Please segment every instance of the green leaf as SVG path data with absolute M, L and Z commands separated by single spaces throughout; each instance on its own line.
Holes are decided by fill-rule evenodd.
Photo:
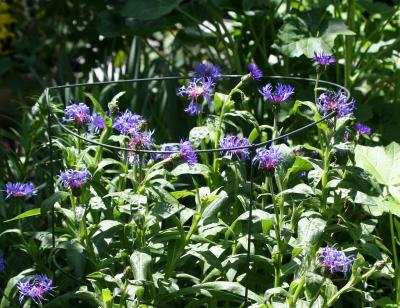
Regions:
M 189 134 L 189 140 L 192 142 L 193 148 L 198 148 L 203 141 L 204 140 L 208 138 L 213 136 L 214 133 L 213 133 L 212 129 L 208 126 L 201 126 L 199 127 L 195 127 L 192 129 L 191 130 Z
M 41 209 L 39 208 L 35 208 L 30 210 L 29 210 L 11 219 L 5 221 L 3 222 L 7 222 L 23 219 L 28 217 L 37 216 L 41 214 Z
M 102 297 L 103 303 L 107 304 L 107 303 L 111 302 L 113 297 L 112 296 L 111 292 L 108 288 L 106 289 L 102 289 L 101 294 L 102 292 Z
M 171 173 L 175 176 L 177 176 L 185 174 L 199 174 L 206 175 L 210 172 L 210 168 L 206 165 L 202 164 L 198 164 L 198 163 L 191 166 L 190 167 L 187 163 L 183 163 L 175 168 Z
M 147 276 L 152 259 L 150 255 L 144 252 L 139 251 L 135 251 L 130 257 L 130 261 L 134 278 L 136 279 L 134 280 L 147 280 Z
M 181 0 L 145 0 L 147 1 L 139 0 L 128 0 L 124 6 L 121 11 L 122 16 L 134 18 L 140 20 L 149 20 L 156 19 L 164 15 L 169 13 L 178 6 Z
M 316 212 L 307 211 L 303 213 L 297 225 L 298 241 L 301 246 L 307 246 L 315 244 L 323 233 L 327 224 L 325 220 L 323 220 L 320 214 Z

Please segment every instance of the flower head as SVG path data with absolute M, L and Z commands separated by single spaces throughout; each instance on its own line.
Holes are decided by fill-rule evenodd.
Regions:
M 8 182 L 6 185 L 6 199 L 12 196 L 13 197 L 29 197 L 36 194 L 37 192 L 36 188 L 35 187 L 32 182 L 22 183 L 18 182 L 14 183 Z
M 294 92 L 294 88 L 289 85 L 284 85 L 280 83 L 279 82 L 275 88 L 275 92 L 273 89 L 273 86 L 270 84 L 265 85 L 262 89 L 259 89 L 260 94 L 266 99 L 275 104 L 281 103 L 287 100 Z
M 280 149 L 273 146 L 272 145 L 269 149 L 265 148 L 259 148 L 256 150 L 256 154 L 254 158 L 253 159 L 253 164 L 259 165 L 258 166 L 258 168 L 261 169 L 265 170 L 268 174 L 272 175 L 274 172 L 277 166 L 282 162 L 284 158 L 284 154 L 283 153 Z
M 204 63 L 199 63 L 195 65 L 195 76 L 199 78 L 209 78 L 212 80 L 217 80 L 217 79 L 221 78 L 221 68 L 217 65 L 213 65 L 212 63 L 206 62 L 202 62 Z
M 356 123 L 354 127 L 354 128 L 359 134 L 370 135 L 372 133 L 372 129 L 368 126 L 361 123 Z
M 91 173 L 87 170 L 85 166 L 84 166 L 82 170 L 75 170 L 71 169 L 61 172 L 60 175 L 61 181 L 64 187 L 72 190 L 75 191 L 79 190 L 83 184 L 85 184 L 87 180 L 91 178 Z
M 22 303 L 25 297 L 30 297 L 37 305 L 42 304 L 42 301 L 45 300 L 45 295 L 48 294 L 52 295 L 54 291 L 55 287 L 52 280 L 43 274 L 41 275 L 37 275 L 25 278 L 21 280 L 17 283 L 17 287 L 20 294 L 19 297 L 19 302 Z
M 106 126 L 104 119 L 100 114 L 95 113 L 91 116 L 91 120 L 89 125 L 90 129 L 91 130 L 95 132 L 97 134 L 99 134 Z
M 352 98 L 349 102 L 349 98 L 345 95 L 343 91 L 340 90 L 338 93 L 332 92 L 326 92 L 321 94 L 318 99 L 318 106 L 324 113 L 324 115 L 334 111 L 337 112 L 337 117 L 346 117 L 351 116 L 355 108 L 355 102 Z
M 0 256 L 0 273 L 4 273 L 5 271 L 6 266 L 6 262 L 3 256 L 1 254 Z
M 188 106 L 184 111 L 192 115 L 196 115 L 201 113 L 201 107 L 198 101 L 198 97 L 203 97 L 209 105 L 211 102 L 211 98 L 212 98 L 215 85 L 211 78 L 201 78 L 199 79 L 195 79 L 186 86 L 182 86 L 178 91 L 178 96 L 186 95 L 190 102 Z
M 332 64 L 336 62 L 336 60 L 334 56 L 330 55 L 325 52 L 321 51 L 322 52 L 314 52 L 314 56 L 312 58 L 313 61 L 318 64 L 322 66 L 326 66 Z
M 161 145 L 161 150 L 159 151 L 175 151 L 179 152 L 180 151 L 180 147 L 177 145 Z M 154 158 L 157 159 L 166 159 L 170 157 L 172 155 L 170 154 L 155 154 Z
M 180 150 L 180 154 L 183 159 L 187 162 L 189 166 L 191 166 L 198 162 L 197 154 L 195 153 L 193 149 L 192 144 L 190 141 L 181 141 Z
M 219 144 L 221 148 L 233 148 L 237 147 L 248 146 L 252 145 L 250 144 L 249 140 L 243 137 L 233 135 L 229 135 L 224 138 L 224 139 L 220 140 Z M 221 153 L 226 156 L 232 159 L 234 157 L 235 157 L 241 160 L 245 160 L 249 159 L 250 152 L 248 148 L 243 148 L 245 149 L 237 149 L 222 151 Z
M 128 147 L 131 149 L 136 150 L 151 149 L 153 141 L 152 134 L 153 136 L 154 131 L 150 131 L 142 132 L 139 131 L 132 135 L 131 139 L 128 144 Z M 129 157 L 131 162 L 134 163 L 139 163 L 140 156 L 136 153 L 133 151 L 129 151 Z
M 344 252 L 336 250 L 335 245 L 331 247 L 327 247 L 323 248 L 318 257 L 319 262 L 326 268 L 330 271 L 331 275 L 336 272 L 341 272 L 347 274 L 351 266 L 354 261 L 354 257 L 346 257 Z
M 128 110 L 127 110 L 119 116 L 116 117 L 114 123 L 112 127 L 119 131 L 122 135 L 126 135 L 131 136 L 135 134 L 136 134 L 139 129 L 145 122 L 144 118 L 142 116 L 133 113 Z
M 76 125 L 80 126 L 91 121 L 90 110 L 88 106 L 83 103 L 75 104 L 73 103 L 65 108 L 64 113 L 65 115 L 63 119 L 65 121 L 71 121 L 75 122 Z
M 254 62 L 252 62 L 248 64 L 248 68 L 251 78 L 257 81 L 263 78 L 263 73 Z

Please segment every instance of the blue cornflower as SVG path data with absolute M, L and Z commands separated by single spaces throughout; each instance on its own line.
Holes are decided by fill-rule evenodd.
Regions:
M 19 302 L 22 303 L 25 297 L 30 297 L 36 304 L 41 305 L 43 300 L 45 300 L 45 295 L 48 294 L 53 295 L 55 287 L 52 280 L 43 274 L 37 275 L 25 278 L 21 280 L 16 284 L 20 294 L 19 297 Z
M 6 185 L 6 199 L 12 196 L 13 197 L 29 197 L 37 194 L 37 191 L 35 187 L 32 182 L 22 183 L 18 182 L 14 183 L 8 182 Z
M 220 140 L 219 144 L 221 148 L 232 148 L 246 146 L 251 146 L 249 140 L 243 137 L 233 135 L 229 135 L 224 138 L 225 139 Z M 228 157 L 232 159 L 234 157 L 235 157 L 241 160 L 245 160 L 249 159 L 250 152 L 248 148 L 243 148 L 245 149 L 237 149 L 222 151 L 221 154 Z
M 128 146 L 131 149 L 136 150 L 151 149 L 153 141 L 152 134 L 153 136 L 154 131 L 139 132 L 139 131 L 137 132 L 131 136 L 131 140 L 129 141 Z M 132 163 L 139 163 L 139 155 L 138 155 L 133 151 L 129 151 L 129 156 L 131 164 Z
M 100 114 L 95 113 L 91 116 L 91 120 L 89 125 L 89 129 L 97 134 L 99 134 L 106 126 L 104 119 Z
M 160 151 L 180 151 L 180 147 L 177 145 L 161 145 L 161 147 Z M 166 159 L 170 157 L 172 155 L 170 154 L 155 154 L 155 159 Z
M 314 150 L 312 150 L 311 153 L 311 155 L 315 157 L 319 156 L 319 155 L 318 151 Z
M 372 133 L 372 129 L 368 126 L 361 123 L 356 123 L 354 127 L 354 128 L 359 134 L 370 135 Z
M 216 80 L 221 78 L 221 68 L 217 65 L 213 65 L 212 63 L 206 62 L 202 62 L 204 63 L 199 63 L 195 65 L 195 76 L 199 78 L 209 78 L 212 80 Z
M 346 117 L 351 116 L 355 108 L 355 103 L 354 99 L 349 100 L 349 99 L 341 89 L 338 93 L 332 92 L 326 92 L 321 94 L 318 99 L 318 107 L 323 111 L 324 115 L 334 111 L 336 112 L 338 117 Z
M 326 53 L 327 52 L 320 51 L 322 52 L 314 52 L 314 56 L 312 58 L 313 61 L 320 65 L 325 66 L 335 63 L 336 61 L 335 57 Z
M 195 153 L 193 149 L 192 144 L 190 141 L 181 141 L 180 150 L 180 154 L 183 159 L 187 162 L 189 166 L 191 166 L 198 162 L 197 154 Z
M 202 96 L 208 104 L 210 104 L 214 89 L 215 85 L 211 78 L 202 78 L 198 79 L 194 79 L 186 86 L 182 86 L 178 91 L 178 96 L 186 95 L 190 101 L 189 106 L 183 110 L 191 115 L 197 115 L 201 113 L 201 106 L 198 102 L 198 98 Z
M 112 127 L 119 131 L 122 135 L 126 135 L 130 136 L 136 134 L 139 129 L 145 122 L 144 118 L 140 115 L 136 114 L 133 113 L 128 110 L 127 110 L 119 116 L 116 117 L 114 123 Z
M 252 62 L 248 64 L 248 68 L 251 78 L 257 81 L 262 79 L 263 75 L 263 73 L 254 62 Z
M 267 171 L 268 174 L 272 175 L 274 172 L 277 166 L 282 162 L 284 158 L 284 154 L 283 153 L 279 148 L 272 146 L 268 149 L 266 147 L 257 149 L 255 157 L 253 159 L 253 164 L 259 165 L 258 166 L 258 168 Z
M 85 166 L 84 166 L 82 170 L 75 170 L 71 169 L 61 172 L 60 175 L 61 181 L 63 186 L 72 190 L 75 191 L 79 190 L 83 184 L 85 184 L 87 180 L 91 178 L 91 173 L 87 170 Z
M 336 272 L 341 272 L 346 275 L 354 261 L 354 257 L 346 257 L 343 251 L 339 251 L 335 248 L 336 244 L 331 247 L 327 247 L 323 248 L 318 257 L 319 262 L 326 268 L 330 271 L 331 275 Z
M 262 89 L 259 89 L 260 94 L 266 99 L 275 104 L 281 103 L 287 100 L 294 92 L 294 88 L 289 85 L 284 85 L 280 83 L 279 82 L 275 88 L 275 91 L 273 91 L 273 86 L 270 84 L 265 85 Z
M 88 106 L 83 103 L 75 104 L 73 103 L 65 108 L 64 113 L 65 115 L 63 119 L 65 121 L 71 121 L 75 122 L 76 125 L 80 126 L 91 121 L 90 110 Z
M 0 273 L 4 273 L 5 271 L 6 266 L 6 262 L 3 256 L 1 254 L 0 256 Z

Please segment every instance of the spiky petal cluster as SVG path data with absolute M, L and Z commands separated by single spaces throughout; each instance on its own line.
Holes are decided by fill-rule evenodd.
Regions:
M 284 85 L 280 83 L 278 83 L 274 90 L 273 86 L 270 84 L 265 85 L 262 89 L 259 89 L 260 94 L 267 100 L 274 104 L 282 103 L 283 102 L 287 100 L 294 92 L 294 88 L 289 85 Z
M 144 132 L 138 131 L 133 134 L 132 135 L 130 140 L 128 144 L 128 147 L 133 150 L 138 150 L 151 149 L 153 142 L 153 140 L 152 136 L 154 132 L 155 131 L 146 131 Z M 139 155 L 133 151 L 129 151 L 129 158 L 131 163 L 135 163 L 138 164 L 139 162 Z
M 65 115 L 63 119 L 65 121 L 72 121 L 78 126 L 82 126 L 82 125 L 91 122 L 90 109 L 86 104 L 82 103 L 77 104 L 73 103 L 71 104 L 65 108 L 64 113 Z
M 203 97 L 205 101 L 209 104 L 211 103 L 211 98 L 212 98 L 215 85 L 211 78 L 201 78 L 199 79 L 195 79 L 191 81 L 188 85 L 181 87 L 178 91 L 178 96 L 187 96 L 190 102 L 187 108 L 185 108 L 185 112 L 189 113 L 191 115 L 197 115 L 201 113 L 201 106 L 198 102 L 199 97 Z
M 354 128 L 359 134 L 370 135 L 372 133 L 372 129 L 368 126 L 361 123 L 356 123 L 354 127 Z
M 275 171 L 276 167 L 282 162 L 284 158 L 284 154 L 283 153 L 279 148 L 272 146 L 268 149 L 266 147 L 262 148 L 258 148 L 256 151 L 255 157 L 253 159 L 253 164 L 257 165 L 259 169 L 266 170 L 267 174 L 272 175 Z
M 197 154 L 194 152 L 192 144 L 190 141 L 181 141 L 180 150 L 180 154 L 182 158 L 186 161 L 189 166 L 191 166 L 198 162 Z
M 257 81 L 261 80 L 263 76 L 263 73 L 254 62 L 252 62 L 248 64 L 248 68 L 251 78 Z
M 14 183 L 8 182 L 6 185 L 6 199 L 10 197 L 29 197 L 36 194 L 37 192 L 36 188 L 32 182 L 23 183 L 19 182 Z
M 249 146 L 251 145 L 248 139 L 247 139 L 243 137 L 232 135 L 228 135 L 221 140 L 220 140 L 219 144 L 221 148 L 234 148 L 238 147 Z M 248 148 L 244 148 L 240 149 L 234 149 L 223 151 L 222 150 L 221 154 L 228 157 L 232 159 L 234 157 L 235 157 L 241 160 L 245 160 L 249 159 L 250 152 Z
M 118 131 L 123 135 L 131 136 L 137 133 L 140 128 L 145 122 L 144 118 L 142 116 L 133 113 L 128 110 L 127 110 L 119 116 L 116 117 L 114 123 L 112 127 Z
M 104 118 L 99 114 L 97 113 L 93 113 L 92 117 L 91 115 L 91 120 L 89 125 L 89 129 L 97 134 L 99 134 L 106 126 Z
M 349 100 L 349 98 L 345 95 L 343 91 L 340 90 L 338 93 L 332 92 L 326 92 L 321 94 L 318 99 L 318 107 L 323 111 L 324 115 L 328 114 L 334 111 L 336 112 L 338 117 L 347 117 L 352 115 L 355 108 L 355 103 L 354 99 Z
M 85 166 L 84 166 L 82 170 L 77 170 L 71 169 L 64 171 L 60 173 L 61 182 L 64 187 L 73 190 L 79 190 L 83 184 L 85 184 L 87 180 L 91 178 L 91 173 L 87 170 Z
M 350 257 L 346 257 L 343 251 L 339 251 L 335 248 L 335 244 L 331 247 L 327 247 L 323 248 L 318 257 L 319 262 L 326 268 L 331 272 L 329 273 L 341 272 L 345 274 L 349 271 L 353 262 L 354 262 L 354 258 Z
M 4 273 L 5 271 L 6 266 L 6 262 L 3 256 L 1 254 L 0 256 L 0 273 Z
M 334 56 L 328 54 L 328 53 L 322 51 L 320 52 L 314 52 L 314 56 L 312 58 L 313 61 L 318 64 L 322 66 L 326 66 L 332 64 L 336 62 L 336 60 Z
M 212 80 L 216 80 L 221 78 L 221 69 L 218 65 L 214 65 L 211 63 L 207 62 L 203 62 L 195 65 L 195 76 L 199 78 L 209 78 Z
M 19 292 L 19 302 L 22 303 L 25 297 L 30 298 L 37 304 L 40 306 L 45 299 L 45 295 L 48 294 L 52 295 L 54 291 L 55 287 L 53 281 L 45 275 L 41 274 L 42 275 L 37 275 L 25 278 L 21 280 L 17 283 L 17 287 Z
M 161 145 L 161 150 L 159 151 L 175 151 L 179 152 L 180 151 L 180 147 L 177 145 Z M 170 154 L 156 154 L 155 157 L 155 159 L 166 159 L 170 157 L 172 155 Z

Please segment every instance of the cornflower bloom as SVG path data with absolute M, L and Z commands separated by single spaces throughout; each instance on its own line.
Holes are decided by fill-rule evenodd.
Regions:
M 91 120 L 89 126 L 90 130 L 96 132 L 94 133 L 99 134 L 106 126 L 104 119 L 100 114 L 95 113 L 91 116 Z
M 136 134 L 139 129 L 145 122 L 144 118 L 141 116 L 133 113 L 128 110 L 127 110 L 119 116 L 116 117 L 114 123 L 112 127 L 119 131 L 122 135 L 126 135 L 130 136 Z
M 213 92 L 215 85 L 211 78 L 203 78 L 199 79 L 194 79 L 186 86 L 182 86 L 178 91 L 177 95 L 180 96 L 186 95 L 190 101 L 189 106 L 183 110 L 191 115 L 197 115 L 201 113 L 201 106 L 198 102 L 198 98 L 202 96 L 207 103 L 210 104 L 212 96 L 213 96 Z
M 284 85 L 280 83 L 279 82 L 275 88 L 275 92 L 273 89 L 273 86 L 270 84 L 265 85 L 262 89 L 259 89 L 260 94 L 267 100 L 274 104 L 278 104 L 283 102 L 287 100 L 294 92 L 294 88 L 289 85 Z
M 87 170 L 85 166 L 84 166 L 82 170 L 75 170 L 71 169 L 64 171 L 60 173 L 61 182 L 64 187 L 67 188 L 71 189 L 73 191 L 79 191 L 80 187 L 85 184 L 87 180 L 91 178 L 91 173 Z
M 159 151 L 180 151 L 180 149 L 178 145 L 161 145 L 161 150 Z M 157 159 L 165 159 L 169 158 L 172 154 L 155 154 L 154 158 Z
M 258 81 L 262 79 L 263 75 L 263 73 L 254 62 L 252 62 L 248 64 L 248 67 L 249 73 L 252 79 Z
M 272 175 L 274 172 L 277 166 L 282 162 L 284 158 L 284 154 L 283 153 L 280 149 L 273 146 L 271 146 L 268 150 L 266 147 L 257 149 L 255 157 L 253 159 L 253 164 L 258 165 L 258 168 L 266 171 L 268 175 Z
M 338 251 L 335 247 L 336 244 L 331 247 L 327 247 L 323 248 L 318 257 L 319 262 L 326 268 L 330 271 L 331 275 L 336 272 L 341 272 L 346 275 L 354 261 L 354 257 L 346 257 L 343 251 Z
M 219 145 L 222 148 L 232 148 L 244 146 L 249 146 L 251 145 L 248 139 L 247 139 L 243 137 L 233 135 L 229 135 L 224 138 L 225 139 L 220 140 Z M 249 159 L 250 152 L 248 148 L 243 148 L 245 149 L 237 149 L 222 151 L 221 154 L 231 159 L 235 157 L 241 160 L 245 160 Z
M 80 126 L 91 121 L 90 110 L 88 106 L 83 103 L 75 104 L 73 103 L 65 108 L 64 113 L 65 115 L 63 119 L 65 121 L 71 121 L 75 122 L 76 125 Z
M 339 118 L 343 117 L 347 117 L 352 115 L 355 108 L 355 103 L 354 99 L 349 100 L 341 89 L 338 93 L 332 92 L 326 92 L 321 94 L 318 99 L 318 107 L 323 111 L 324 115 L 334 111 L 336 112 Z
M 312 58 L 313 61 L 318 64 L 322 66 L 326 66 L 332 64 L 336 62 L 336 60 L 334 56 L 328 54 L 328 53 L 322 51 L 320 52 L 314 52 L 314 56 Z
M 3 256 L 0 256 L 0 273 L 4 273 L 5 272 L 6 262 Z
M 213 65 L 212 63 L 206 62 L 202 62 L 204 63 L 199 63 L 195 65 L 195 76 L 199 78 L 209 78 L 212 80 L 216 80 L 221 78 L 221 68 L 217 65 Z
M 10 197 L 29 197 L 37 194 L 37 191 L 35 187 L 32 182 L 22 183 L 18 182 L 14 183 L 8 182 L 6 185 L 6 199 Z
M 368 126 L 361 123 L 356 123 L 354 127 L 354 128 L 359 134 L 370 135 L 372 133 L 372 129 Z
M 152 145 L 153 142 L 152 135 L 155 131 L 141 132 L 139 132 L 139 131 L 132 135 L 131 139 L 128 144 L 129 148 L 134 150 L 137 149 L 150 149 Z M 131 151 L 128 153 L 130 160 L 131 163 L 139 163 L 139 156 L 133 151 Z
M 190 141 L 181 141 L 180 150 L 180 154 L 182 158 L 186 161 L 189 166 L 191 166 L 198 162 L 197 154 L 195 153 L 193 149 L 192 144 Z
M 17 287 L 20 294 L 19 297 L 19 302 L 22 303 L 25 297 L 30 297 L 36 304 L 41 305 L 43 300 L 45 300 L 45 295 L 48 294 L 53 295 L 55 287 L 52 280 L 42 273 L 41 275 L 37 275 L 25 278 L 21 280 L 17 283 Z

